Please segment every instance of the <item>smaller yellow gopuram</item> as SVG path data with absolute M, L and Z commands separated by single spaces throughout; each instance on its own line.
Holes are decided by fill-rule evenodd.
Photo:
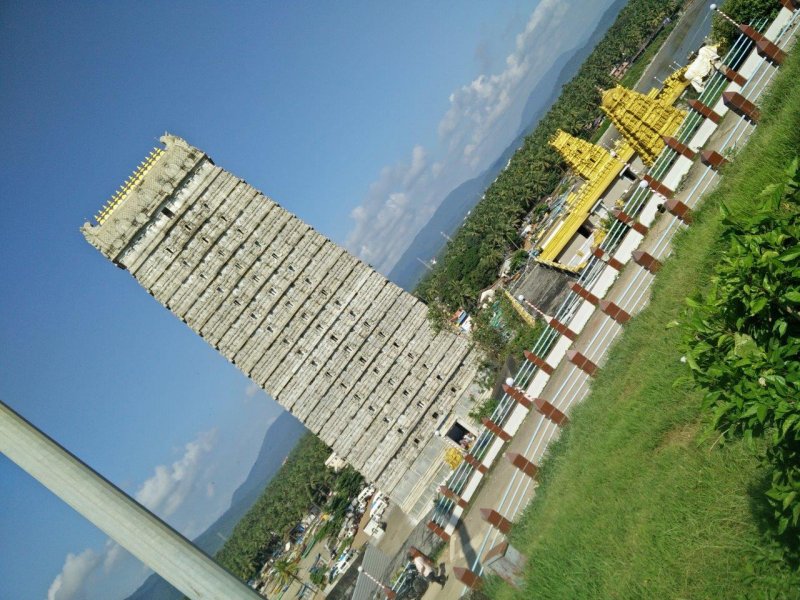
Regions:
M 625 164 L 616 158 L 606 149 L 583 139 L 571 135 L 564 131 L 559 129 L 554 136 L 550 139 L 549 144 L 556 149 L 567 164 L 575 173 L 588 182 L 601 178 L 607 171 L 616 169 L 616 175 Z
M 555 261 L 589 216 L 592 208 L 625 167 L 625 162 L 604 148 L 566 133 L 559 129 L 549 142 L 559 153 L 570 168 L 585 181 L 577 191 L 569 194 L 566 200 L 566 209 L 547 234 L 543 237 L 542 251 L 537 258 L 539 262 L 559 268 L 566 268 Z M 617 147 L 629 156 L 630 154 L 627 144 L 623 143 Z

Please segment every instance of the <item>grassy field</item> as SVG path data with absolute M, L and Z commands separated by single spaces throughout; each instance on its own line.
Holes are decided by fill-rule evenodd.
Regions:
M 595 382 L 590 397 L 571 414 L 571 423 L 543 463 L 537 497 L 512 532 L 512 544 L 528 557 L 524 589 L 516 590 L 494 580 L 486 588 L 491 597 L 500 599 L 673 598 L 800 598 L 800 577 L 776 559 L 766 536 L 765 473 L 752 453 L 739 442 L 721 446 L 699 409 L 701 392 L 688 384 L 674 383 L 688 373 L 681 361 L 680 328 L 666 328 L 669 322 L 682 319 L 686 298 L 703 287 L 720 248 L 717 241 L 721 227 L 720 202 L 724 202 L 734 212 L 752 210 L 754 199 L 765 186 L 777 180 L 800 149 L 800 57 L 795 51 L 783 68 L 762 108 L 763 119 L 751 141 L 728 169 L 718 189 L 707 198 L 693 225 L 678 237 L 675 253 L 658 275 L 649 307 L 632 321 Z

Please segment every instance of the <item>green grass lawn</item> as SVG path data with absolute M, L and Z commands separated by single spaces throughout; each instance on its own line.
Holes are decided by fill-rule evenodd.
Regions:
M 498 581 L 489 581 L 486 592 L 498 599 L 662 598 L 667 599 L 800 598 L 800 576 L 773 558 L 766 535 L 768 510 L 763 499 L 765 473 L 752 452 L 739 442 L 720 446 L 700 408 L 701 391 L 686 383 L 674 383 L 689 372 L 681 361 L 681 328 L 666 328 L 669 322 L 682 319 L 686 298 L 704 287 L 721 248 L 718 242 L 721 227 L 720 202 L 724 202 L 734 212 L 751 210 L 761 189 L 777 180 L 800 149 L 800 56 L 795 51 L 780 72 L 762 109 L 763 119 L 754 136 L 727 170 L 719 188 L 706 198 L 692 226 L 676 239 L 676 251 L 657 277 L 650 306 L 631 322 L 595 382 L 589 398 L 571 414 L 571 422 L 542 465 L 537 496 L 512 532 L 512 544 L 528 557 L 524 589 L 516 590 Z

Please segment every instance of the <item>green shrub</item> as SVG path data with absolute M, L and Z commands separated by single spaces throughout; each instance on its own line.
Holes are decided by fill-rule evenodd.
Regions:
M 752 213 L 735 217 L 725 212 L 723 238 L 726 248 L 716 266 L 712 287 L 703 297 L 691 299 L 687 329 L 687 361 L 694 379 L 707 390 L 704 406 L 713 412 L 713 424 L 725 438 L 741 437 L 753 447 L 755 438 L 766 439 L 765 457 L 772 470 L 772 481 L 766 495 L 773 510 L 778 533 L 796 540 L 800 529 L 800 194 L 800 178 L 796 159 L 784 184 L 770 186 L 765 190 L 760 208 Z
M 520 249 L 515 252 L 511 257 L 509 273 L 514 273 L 526 264 L 529 255 L 527 251 Z

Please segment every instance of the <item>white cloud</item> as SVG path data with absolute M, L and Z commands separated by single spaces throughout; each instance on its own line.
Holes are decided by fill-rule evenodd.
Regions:
M 136 492 L 135 497 L 144 506 L 163 517 L 171 515 L 180 507 L 193 488 L 204 456 L 213 448 L 216 437 L 216 430 L 198 433 L 197 438 L 185 445 L 183 455 L 169 466 L 163 465 L 156 466 L 154 475 L 145 481 Z M 48 590 L 48 600 L 83 600 L 96 597 L 92 582 L 104 574 L 112 579 L 124 557 L 132 558 L 120 545 L 108 539 L 102 551 L 98 552 L 89 548 L 78 554 L 68 553 L 62 570 L 53 581 Z M 204 486 L 205 496 L 209 490 Z
M 105 573 L 108 573 L 117 563 L 122 557 L 127 555 L 127 552 L 118 544 L 108 538 L 105 545 L 105 556 L 103 562 L 103 569 Z
M 197 439 L 186 444 L 184 448 L 184 455 L 170 466 L 162 465 L 155 466 L 155 474 L 144 482 L 134 496 L 145 507 L 162 517 L 171 515 L 179 508 L 192 488 L 198 471 L 199 462 L 203 454 L 208 453 L 213 447 L 216 435 L 216 430 L 200 433 Z
M 47 600 L 70 600 L 78 598 L 86 580 L 101 563 L 101 557 L 90 548 L 77 555 L 71 553 L 67 554 L 62 570 L 49 587 Z
M 382 271 L 397 261 L 407 245 L 409 240 L 430 217 L 436 207 L 431 206 L 429 193 L 425 192 L 441 171 L 440 167 L 432 168 L 428 162 L 428 152 L 421 146 L 417 145 L 412 150 L 409 160 L 382 169 L 378 180 L 372 183 L 364 201 L 350 213 L 356 225 L 348 238 L 347 245 L 365 261 Z
M 407 188 L 411 187 L 417 182 L 427 166 L 427 153 L 423 147 L 417 144 L 412 150 L 411 162 L 405 175 L 403 181 L 403 186 Z
M 516 36 L 514 51 L 505 58 L 505 67 L 501 72 L 489 75 L 482 74 L 450 95 L 450 107 L 440 122 L 437 132 L 454 156 L 461 152 L 461 159 L 474 168 L 487 158 L 479 150 L 493 131 L 494 127 L 521 94 L 519 88 L 534 67 L 564 51 L 575 41 L 571 38 L 558 35 L 569 9 L 569 4 L 564 0 L 543 0 L 532 13 L 523 31 Z

